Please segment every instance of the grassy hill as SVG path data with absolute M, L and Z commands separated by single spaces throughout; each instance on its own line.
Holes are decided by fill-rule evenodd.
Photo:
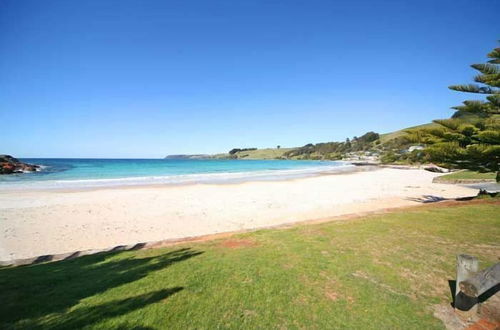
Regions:
M 428 124 L 424 124 L 410 127 L 399 130 L 393 132 L 382 134 L 380 134 L 380 140 L 382 144 L 384 144 L 390 142 L 390 141 L 403 136 L 406 134 L 405 131 L 415 129 L 422 129 L 435 128 L 439 127 L 439 125 L 435 123 L 426 123 Z
M 433 122 L 429 123 L 410 127 L 388 133 L 380 134 L 376 141 L 371 140 L 368 142 L 362 140 L 368 133 L 358 138 L 351 139 L 352 147 L 347 148 L 339 145 L 344 142 L 331 142 L 312 144 L 290 148 L 269 148 L 253 150 L 244 150 L 235 152 L 231 154 L 227 153 L 212 156 L 218 159 L 313 159 L 338 159 L 342 155 L 349 152 L 354 152 L 370 150 L 374 150 L 383 153 L 400 150 L 408 148 L 411 143 L 403 139 L 405 132 L 417 129 L 432 128 L 437 128 L 441 126 Z M 478 121 L 479 117 L 475 114 L 456 112 L 452 118 L 459 118 L 464 121 L 470 123 L 474 123 Z
M 269 159 L 278 159 L 283 158 L 285 153 L 296 148 L 263 148 L 265 149 L 250 150 L 237 152 L 234 154 L 234 158 L 239 159 L 260 159 L 264 160 Z M 213 156 L 215 158 L 231 158 L 231 155 L 227 154 L 218 154 Z
M 318 151 L 313 151 L 307 154 L 307 156 L 303 155 L 289 155 L 291 151 L 303 149 L 305 147 L 281 148 L 280 149 L 274 148 L 268 148 L 253 150 L 238 151 L 231 155 L 227 153 L 213 155 L 214 158 L 219 159 L 225 159 L 229 158 L 238 159 L 322 159 L 324 156 L 320 149 L 325 149 L 326 145 L 330 144 L 331 142 L 323 143 L 316 144 Z M 418 128 L 431 127 L 438 126 L 438 124 L 433 123 L 429 123 L 400 130 L 393 132 L 379 135 L 380 145 L 384 145 L 389 143 L 404 135 L 406 130 Z
M 437 128 L 441 126 L 433 122 L 429 123 L 406 128 L 389 133 L 381 134 L 380 136 L 380 140 L 382 144 L 386 143 L 399 137 L 404 136 L 405 131 L 416 129 L 424 129 Z M 477 114 L 463 113 L 458 112 L 451 118 L 459 118 L 464 121 L 469 123 L 473 123 L 477 122 L 480 118 Z M 495 115 L 491 118 L 496 118 L 500 117 L 500 116 Z

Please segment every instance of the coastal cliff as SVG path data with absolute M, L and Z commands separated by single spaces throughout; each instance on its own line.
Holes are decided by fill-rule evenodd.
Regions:
M 33 172 L 39 170 L 41 166 L 30 164 L 24 163 L 13 157 L 9 155 L 0 155 L 0 174 L 9 174 L 18 173 Z

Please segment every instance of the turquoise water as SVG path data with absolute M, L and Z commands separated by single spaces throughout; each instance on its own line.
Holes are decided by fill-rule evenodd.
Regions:
M 322 172 L 331 171 L 347 170 L 353 166 L 345 162 L 319 161 L 269 160 L 207 160 L 163 159 L 21 159 L 25 162 L 42 165 L 43 169 L 39 172 L 0 176 L 0 188 L 69 188 L 126 185 L 157 184 L 170 184 L 225 182 L 242 181 L 280 179 L 312 175 Z

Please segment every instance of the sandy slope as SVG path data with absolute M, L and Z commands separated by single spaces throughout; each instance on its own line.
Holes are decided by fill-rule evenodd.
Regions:
M 37 191 L 9 192 L 0 190 L 0 260 L 6 260 L 98 248 L 106 248 L 118 245 L 216 233 L 268 226 L 298 221 L 419 204 L 415 199 L 428 195 L 446 198 L 453 198 L 474 195 L 478 190 L 452 185 L 430 183 L 436 174 L 420 170 L 382 169 L 375 171 L 313 177 L 286 181 L 266 182 L 251 182 L 238 184 L 137 187 L 68 192 L 54 191 L 45 192 Z

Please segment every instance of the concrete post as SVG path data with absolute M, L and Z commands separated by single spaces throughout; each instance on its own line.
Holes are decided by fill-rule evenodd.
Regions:
M 479 262 L 477 258 L 469 255 L 462 254 L 457 256 L 457 270 L 456 285 L 454 306 L 456 310 L 457 309 L 464 311 L 469 311 L 473 306 L 476 310 L 478 301 L 477 297 L 470 297 L 466 295 L 460 291 L 459 283 L 468 279 L 475 275 L 475 274 L 479 269 Z

